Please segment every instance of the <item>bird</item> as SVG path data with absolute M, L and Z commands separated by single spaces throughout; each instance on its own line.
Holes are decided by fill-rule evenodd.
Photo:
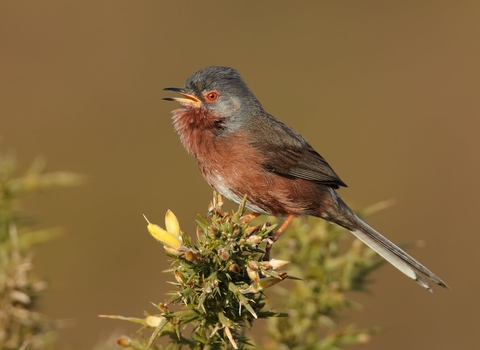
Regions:
M 187 152 L 193 155 L 206 182 L 217 192 L 234 202 L 240 203 L 246 195 L 246 207 L 252 211 L 251 218 L 264 214 L 287 218 L 272 238 L 275 242 L 296 216 L 318 217 L 345 228 L 399 270 L 429 291 L 434 292 L 429 282 L 450 289 L 445 282 L 423 265 L 356 215 L 352 209 L 338 196 L 337 190 L 346 185 L 327 162 L 310 144 L 303 136 L 265 111 L 256 97 L 235 69 L 222 66 L 209 66 L 198 71 L 189 77 L 182 88 L 167 87 L 163 90 L 178 93 L 180 97 L 167 97 L 163 100 L 180 102 L 180 107 L 172 112 L 174 128 Z

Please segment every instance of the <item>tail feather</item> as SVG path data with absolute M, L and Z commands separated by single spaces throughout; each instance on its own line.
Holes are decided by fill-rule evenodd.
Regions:
M 419 272 L 426 276 L 432 281 L 437 284 L 448 289 L 451 289 L 447 284 L 427 268 L 403 250 L 359 218 L 337 195 L 336 198 L 339 210 L 329 211 L 327 220 L 346 228 L 359 239 L 375 251 L 399 270 L 412 279 L 431 292 L 434 292 L 429 284 Z
M 350 232 L 390 263 L 407 276 L 419 283 L 423 287 L 433 293 L 433 290 L 428 282 L 412 268 L 410 263 L 397 255 L 388 247 L 372 237 L 372 236 L 360 230 L 352 230 Z M 446 287 L 445 283 L 432 273 L 426 276 L 428 276 L 438 284 Z M 422 265 L 419 266 L 423 267 Z

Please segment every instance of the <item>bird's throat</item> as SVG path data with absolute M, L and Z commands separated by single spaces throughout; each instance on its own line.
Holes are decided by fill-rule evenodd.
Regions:
M 172 117 L 175 129 L 179 135 L 182 143 L 188 152 L 196 157 L 197 159 L 203 157 L 205 152 L 209 151 L 214 142 L 216 135 L 221 128 L 222 123 L 222 119 L 200 107 L 201 108 L 181 108 L 173 111 L 173 117 Z

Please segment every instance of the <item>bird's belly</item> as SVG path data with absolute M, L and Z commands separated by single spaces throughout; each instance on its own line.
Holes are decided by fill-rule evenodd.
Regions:
M 242 150 L 240 154 L 234 144 L 225 142 L 220 144 L 221 139 L 211 144 L 210 153 L 199 153 L 195 154 L 196 159 L 203 176 L 210 186 L 225 197 L 236 203 L 240 203 L 245 195 L 247 196 L 246 208 L 260 214 L 270 214 L 275 216 L 300 215 L 316 215 L 320 201 L 321 194 L 317 185 L 310 181 L 285 177 L 279 174 L 267 170 L 261 165 L 264 161 L 264 157 L 252 148 Z M 236 140 L 242 144 L 242 134 L 236 134 Z
M 241 175 L 232 169 L 230 171 L 214 170 L 209 167 L 209 171 L 202 171 L 205 178 L 212 188 L 225 197 L 238 204 L 242 201 L 244 196 L 247 196 L 246 208 L 257 213 L 278 216 L 286 216 L 290 214 L 301 215 L 314 215 L 318 207 L 314 197 L 312 198 L 309 188 L 311 184 L 296 181 L 282 177 L 276 174 L 263 171 L 259 172 L 255 172 L 256 168 L 243 169 Z
M 238 193 L 242 192 L 235 191 L 230 185 L 226 179 L 217 173 L 218 174 L 212 174 L 213 179 L 208 179 L 209 184 L 219 193 L 228 199 L 238 204 L 242 203 L 243 197 Z M 249 199 L 247 194 L 247 200 L 245 206 L 250 210 L 257 213 L 270 215 L 271 213 L 261 208 Z

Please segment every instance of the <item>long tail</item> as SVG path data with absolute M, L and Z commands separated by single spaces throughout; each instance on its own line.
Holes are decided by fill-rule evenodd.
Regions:
M 375 251 L 399 270 L 409 277 L 414 280 L 429 291 L 433 293 L 433 290 L 422 274 L 429 278 L 430 280 L 443 287 L 450 289 L 448 285 L 423 265 L 399 247 L 378 232 L 358 217 L 343 201 L 332 189 L 334 204 L 328 209 L 321 216 L 331 222 L 346 228 L 359 239 Z

